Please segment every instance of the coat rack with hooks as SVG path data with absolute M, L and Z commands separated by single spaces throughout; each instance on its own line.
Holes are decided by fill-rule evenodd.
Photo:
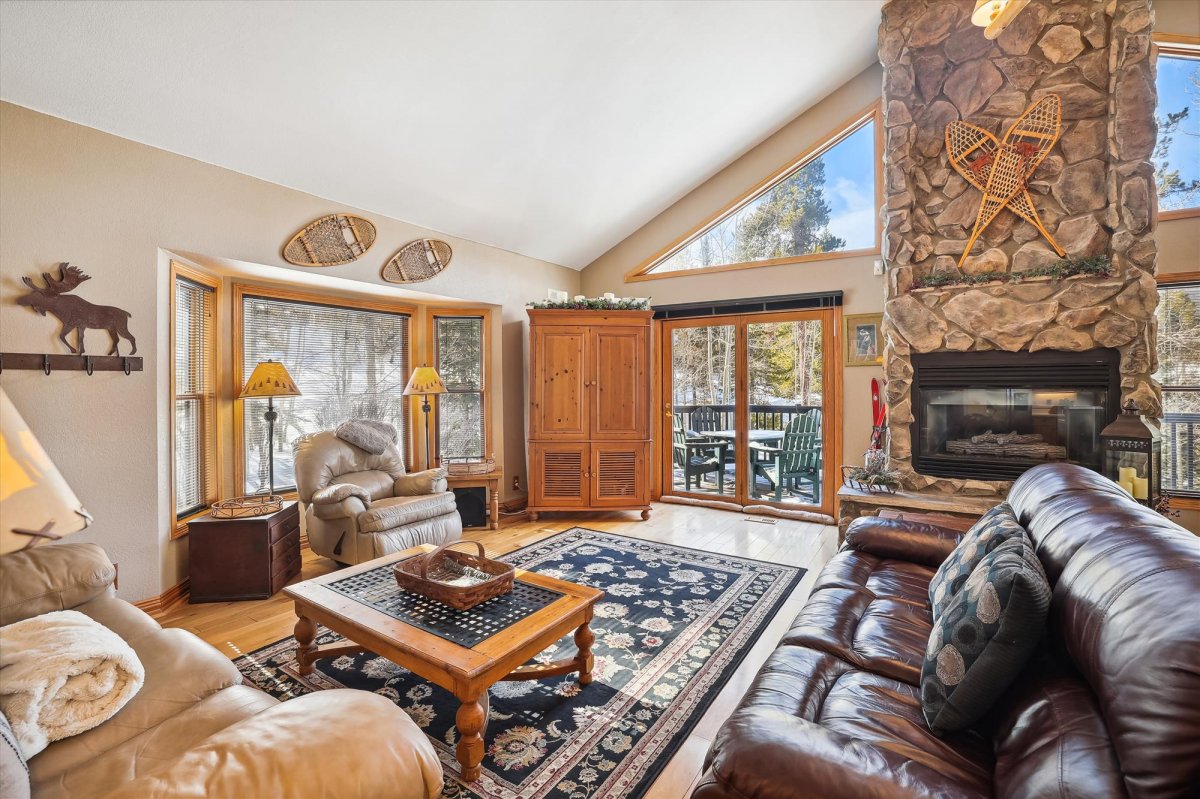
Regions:
M 20 353 L 2 352 L 0 356 L 0 373 L 8 369 L 27 370 L 40 370 L 49 375 L 56 371 L 82 371 L 90 375 L 97 371 L 112 371 L 123 372 L 127 375 L 132 373 L 143 371 L 143 358 L 138 356 L 94 356 L 85 354 L 79 355 Z

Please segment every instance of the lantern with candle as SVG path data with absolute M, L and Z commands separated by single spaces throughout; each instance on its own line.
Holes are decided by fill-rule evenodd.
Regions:
M 1128 400 L 1123 407 L 1121 415 L 1101 432 L 1100 438 L 1105 474 L 1139 502 L 1153 508 L 1160 494 L 1161 438 L 1157 427 L 1144 421 L 1137 406 L 1132 400 Z

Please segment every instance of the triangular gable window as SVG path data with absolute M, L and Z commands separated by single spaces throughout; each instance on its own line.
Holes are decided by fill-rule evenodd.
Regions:
M 662 276 L 694 270 L 724 270 L 786 263 L 878 251 L 879 231 L 877 216 L 880 192 L 877 170 L 881 160 L 878 133 L 880 126 L 877 106 L 774 175 L 760 183 L 716 216 L 631 273 L 629 278 Z

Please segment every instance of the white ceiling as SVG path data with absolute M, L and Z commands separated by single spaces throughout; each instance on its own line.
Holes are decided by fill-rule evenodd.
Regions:
M 876 57 L 876 32 L 882 0 L 810 0 L 806 2 L 6 2 L 0 3 L 0 96 L 11 102 L 356 207 L 548 261 L 580 269 L 759 141 L 869 65 Z

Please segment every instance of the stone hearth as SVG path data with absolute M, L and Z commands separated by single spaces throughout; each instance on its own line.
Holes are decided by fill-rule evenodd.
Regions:
M 912 469 L 911 353 L 1046 350 L 1077 352 L 1108 346 L 1120 352 L 1121 391 L 1152 418 L 1160 414 L 1160 390 L 1153 380 L 1156 291 L 1155 199 L 1151 153 L 1156 138 L 1154 69 L 1150 54 L 1153 13 L 1149 1 L 1033 0 L 997 40 L 989 42 L 970 20 L 972 0 L 892 0 L 884 7 L 878 47 L 884 68 L 885 171 L 886 351 L 891 461 L 909 490 L 992 496 L 1006 492 L 1008 482 L 934 478 Z M 1061 138 L 1027 184 L 1042 222 L 1072 259 L 1107 256 L 1112 274 L 940 288 L 914 288 L 923 275 L 960 272 L 956 265 L 972 229 L 982 195 L 951 168 L 945 149 L 945 127 L 959 118 L 989 130 L 999 139 L 1027 107 L 1051 92 L 1061 96 L 1063 111 Z M 961 273 L 1021 272 L 1060 260 L 1034 226 L 1004 209 L 977 241 Z

